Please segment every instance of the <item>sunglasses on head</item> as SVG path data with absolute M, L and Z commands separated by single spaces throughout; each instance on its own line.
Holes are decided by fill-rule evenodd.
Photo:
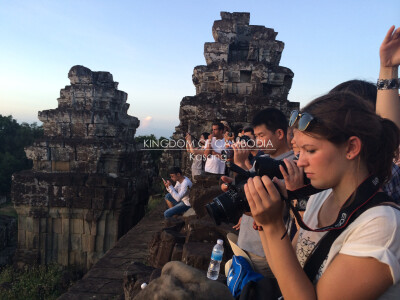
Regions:
M 292 127 L 296 122 L 298 119 L 298 123 L 297 126 L 298 130 L 302 131 L 306 130 L 309 125 L 314 118 L 311 114 L 304 112 L 306 113 L 299 113 L 299 111 L 295 110 L 294 109 L 291 113 L 289 121 L 289 126 Z

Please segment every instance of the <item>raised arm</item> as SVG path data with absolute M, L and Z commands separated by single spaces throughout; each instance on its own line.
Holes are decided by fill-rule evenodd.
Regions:
M 245 170 L 248 170 L 252 168 L 252 166 L 248 158 L 250 153 L 250 151 L 247 146 L 242 146 L 241 142 L 238 142 L 232 145 L 232 146 L 234 153 L 234 163 L 240 167 Z
M 188 152 L 194 154 L 194 155 L 198 155 L 198 154 L 202 155 L 204 154 L 204 150 L 202 149 L 197 149 L 193 148 L 193 142 L 189 133 L 187 133 L 185 138 L 186 140 L 186 148 Z
M 212 148 L 211 141 L 212 143 L 213 134 L 211 133 L 208 137 L 208 138 L 205 144 L 205 148 L 204 155 L 206 156 L 211 155 L 213 150 Z
M 379 80 L 390 80 L 393 79 L 397 80 L 397 88 L 381 89 L 379 87 L 379 81 L 378 82 L 376 109 L 377 114 L 383 117 L 392 120 L 400 129 L 400 107 L 399 96 L 398 67 L 400 63 L 400 27 L 395 30 L 395 26 L 392 26 L 387 33 L 380 47 L 380 65 Z M 386 81 L 381 81 L 383 86 Z

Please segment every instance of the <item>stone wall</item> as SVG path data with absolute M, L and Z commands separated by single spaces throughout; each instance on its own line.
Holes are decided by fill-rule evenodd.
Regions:
M 6 203 L 8 200 L 6 195 L 1 195 L 0 193 L 0 205 Z
M 17 223 L 16 218 L 10 216 L 0 215 L 0 267 L 11 263 L 16 248 L 17 240 L 16 242 L 17 232 Z
M 43 122 L 44 136 L 25 150 L 28 158 L 33 160 L 33 169 L 13 174 L 12 199 L 18 214 L 18 247 L 15 258 L 16 264 L 57 262 L 63 265 L 75 265 L 84 270 L 88 269 L 124 234 L 142 218 L 148 198 L 148 189 L 151 184 L 152 171 L 149 167 L 149 156 L 137 150 L 134 141 L 134 136 L 140 120 L 127 114 L 128 107 L 126 93 L 117 89 L 118 83 L 113 81 L 113 76 L 108 72 L 94 72 L 82 66 L 73 66 L 69 72 L 70 85 L 61 90 L 57 108 L 39 112 L 39 119 Z
M 257 112 L 265 108 L 272 107 L 278 108 L 288 116 L 292 110 L 299 108 L 299 102 L 288 102 L 288 94 L 291 87 L 294 74 L 290 69 L 279 65 L 280 60 L 284 46 L 284 42 L 276 40 L 277 33 L 274 29 L 256 25 L 250 25 L 250 14 L 221 12 L 221 20 L 216 20 L 213 25 L 212 32 L 215 42 L 204 44 L 204 52 L 206 65 L 195 67 L 192 77 L 193 82 L 196 88 L 196 95 L 184 97 L 180 104 L 179 118 L 180 124 L 175 128 L 174 139 L 181 139 L 187 131 L 199 139 L 202 132 L 210 132 L 213 120 L 226 120 L 232 128 L 249 125 Z M 179 165 L 189 174 L 191 163 L 184 152 L 171 151 L 163 156 L 163 169 L 172 164 Z

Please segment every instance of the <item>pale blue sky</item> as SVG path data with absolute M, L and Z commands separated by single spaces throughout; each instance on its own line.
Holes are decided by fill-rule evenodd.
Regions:
M 109 71 L 119 83 L 119 89 L 128 92 L 129 114 L 138 117 L 142 124 L 137 133 L 170 136 L 178 122 L 179 103 L 183 97 L 194 95 L 195 91 L 191 78 L 194 66 L 206 64 L 203 54 L 204 42 L 214 42 L 211 31 L 213 20 L 220 20 L 220 11 L 251 13 L 250 24 L 274 28 L 278 33 L 277 39 L 285 43 L 281 65 L 290 68 L 295 74 L 289 100 L 298 101 L 303 105 L 343 81 L 356 78 L 376 81 L 379 68 L 378 48 L 390 25 L 400 26 L 400 0 L 376 1 L 321 1 L 287 1 L 253 0 L 195 1 L 186 0 L 134 1 L 12 1 L 0 0 L 0 28 L 1 44 L 0 67 L 0 115 L 11 115 L 20 122 L 37 122 L 37 111 L 56 108 L 60 89 L 69 84 L 67 73 L 73 65 L 81 64 L 95 71 Z

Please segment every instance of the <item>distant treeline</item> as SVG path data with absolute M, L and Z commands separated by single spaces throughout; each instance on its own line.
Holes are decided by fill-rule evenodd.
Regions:
M 153 146 L 158 144 L 163 140 L 168 140 L 167 138 L 163 137 L 158 138 L 153 134 L 149 134 L 151 135 L 142 135 L 135 137 L 135 142 L 140 146 L 141 146 L 143 150 L 151 150 L 150 154 L 152 158 L 155 163 L 158 163 L 161 157 L 163 152 L 161 148 Z M 159 151 L 155 149 L 160 149 Z
M 42 126 L 38 126 L 36 122 L 31 124 L 26 123 L 18 124 L 16 120 L 11 116 L 4 116 L 0 115 L 0 196 L 9 195 L 11 186 L 11 177 L 13 173 L 26 169 L 30 169 L 32 166 L 32 161 L 27 159 L 24 151 L 24 147 L 31 145 L 35 139 L 43 136 L 43 130 Z
M 38 126 L 36 122 L 29 124 L 24 122 L 20 124 L 11 116 L 2 116 L 0 113 L 0 196 L 9 195 L 11 187 L 11 177 L 13 173 L 23 170 L 32 168 L 32 161 L 27 159 L 24 150 L 25 147 L 32 145 L 34 140 L 43 136 L 43 130 L 42 126 Z M 143 145 L 146 141 L 159 141 L 167 138 L 161 137 L 158 140 L 152 133 L 151 135 L 137 136 L 135 139 L 136 143 Z M 151 151 L 150 153 L 154 161 L 158 162 L 163 152 L 161 151 Z

